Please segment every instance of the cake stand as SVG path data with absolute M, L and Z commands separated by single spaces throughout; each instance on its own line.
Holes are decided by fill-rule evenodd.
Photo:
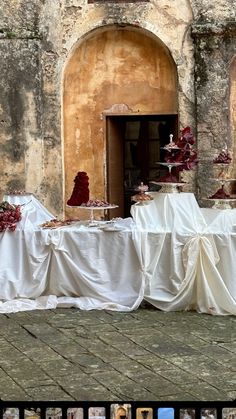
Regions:
M 67 205 L 67 207 L 72 208 L 77 208 L 86 210 L 90 211 L 90 223 L 94 222 L 94 211 L 99 210 L 108 210 L 116 208 L 118 208 L 118 205 L 114 205 L 102 206 L 83 206 L 85 205 L 77 206 L 73 206 Z
M 232 209 L 232 208 L 231 204 L 235 202 L 236 202 L 236 198 L 231 197 L 225 198 L 212 198 L 208 197 L 207 200 L 215 202 L 212 208 L 217 209 Z M 215 181 L 220 183 L 223 190 L 224 192 L 224 188 L 226 183 L 230 183 L 236 181 L 236 179 L 215 178 L 210 178 L 210 180 Z M 224 166 L 228 166 L 228 164 L 224 164 Z M 222 167 L 222 164 L 218 164 L 221 165 Z
M 150 183 L 157 184 L 155 185 L 161 186 L 161 192 L 166 193 L 179 193 L 179 187 L 184 185 L 184 182 L 174 182 L 154 181 L 150 181 Z M 159 162 L 155 163 L 158 164 L 168 167 L 169 174 L 171 177 L 172 173 L 172 169 L 173 167 L 177 167 L 183 165 L 183 163 L 177 162 Z
M 236 198 L 227 198 L 223 199 L 217 198 L 206 198 L 207 202 L 208 201 L 214 202 L 214 206 L 213 204 L 212 209 L 232 209 L 232 208 L 231 204 L 235 202 L 236 202 Z
M 168 152 L 176 151 L 180 150 L 180 146 L 179 148 L 173 140 L 173 134 L 170 134 L 169 136 L 170 140 L 169 144 L 168 144 L 165 146 L 160 148 Z
M 152 203 L 153 197 L 149 196 L 148 191 L 149 187 L 142 182 L 141 182 L 139 186 L 135 188 L 135 191 L 138 191 L 138 194 L 134 195 L 131 197 L 131 201 L 135 203 L 135 205 L 142 206 L 150 204 L 151 201 Z M 148 198 L 150 199 L 147 199 Z

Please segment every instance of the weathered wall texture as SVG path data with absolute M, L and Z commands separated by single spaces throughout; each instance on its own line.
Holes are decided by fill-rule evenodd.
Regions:
M 106 179 L 106 143 L 103 113 L 108 111 L 117 113 L 117 107 L 125 109 L 127 114 L 158 114 L 171 113 L 176 114 L 178 111 L 176 70 L 173 61 L 164 47 L 159 43 L 139 32 L 128 30 L 117 30 L 113 28 L 101 33 L 96 33 L 78 47 L 74 53 L 65 70 L 64 95 L 64 145 L 65 167 L 65 197 L 70 197 L 74 177 L 78 170 L 85 170 L 90 176 L 90 195 L 101 199 L 106 197 L 106 189 L 104 179 Z
M 233 164 L 234 169 L 232 174 L 235 179 L 236 177 L 236 57 L 235 57 L 232 62 L 230 68 L 230 97 L 229 101 L 230 111 L 230 121 L 231 135 L 231 139 L 233 154 L 234 159 Z M 236 189 L 235 187 L 234 190 Z
M 236 23 L 234 0 L 216 0 L 212 3 L 207 0 L 153 0 L 143 3 L 117 3 L 87 4 L 86 0 L 2 0 L 0 4 L 0 115 L 0 189 L 2 193 L 9 188 L 19 188 L 34 192 L 51 211 L 58 215 L 62 213 L 65 199 L 64 188 L 64 165 L 63 94 L 64 71 L 72 55 L 94 30 L 100 30 L 113 26 L 129 29 L 134 26 L 138 32 L 147 32 L 155 39 L 160 39 L 169 51 L 176 65 L 178 77 L 178 95 L 180 127 L 190 124 L 197 136 L 200 159 L 198 182 L 200 192 L 204 196 L 208 190 L 205 184 L 206 171 L 213 154 L 217 153 L 226 139 L 232 151 L 235 132 L 229 124 L 235 119 L 230 112 L 230 103 L 236 103 L 232 91 L 230 100 L 230 65 L 236 53 L 235 30 Z M 231 87 L 234 83 L 234 74 L 231 78 Z

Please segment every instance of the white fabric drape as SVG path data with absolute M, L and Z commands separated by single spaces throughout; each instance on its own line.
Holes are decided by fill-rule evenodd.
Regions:
M 134 218 L 121 219 L 112 224 L 89 227 L 83 222 L 53 230 L 42 230 L 38 225 L 55 217 L 32 195 L 5 197 L 12 203 L 23 205 L 22 209 L 23 217 L 15 232 L 6 231 L 0 234 L 0 313 L 37 309 L 43 309 L 74 306 L 84 310 L 97 309 L 105 309 L 121 311 L 130 311 L 136 309 L 144 298 L 158 309 L 167 311 L 192 309 L 205 313 L 223 315 L 236 314 L 236 234 L 234 225 L 236 224 L 236 210 L 222 210 L 200 209 L 193 194 L 184 193 L 176 194 L 167 194 L 157 193 L 153 202 L 145 206 L 133 205 L 131 211 Z
M 182 193 L 178 194 L 167 194 L 157 193 L 153 202 L 145 206 L 134 205 L 131 210 L 134 219 L 139 228 L 134 234 L 140 260 L 146 273 L 146 285 L 144 298 L 158 308 L 165 311 L 184 310 L 194 309 L 200 312 L 223 315 L 230 314 L 236 314 L 236 296 L 235 292 L 236 286 L 236 234 L 232 232 L 233 225 L 236 221 L 236 210 L 225 210 L 217 211 L 209 209 L 204 211 L 199 208 L 193 194 Z
M 97 228 L 89 228 L 81 222 L 70 226 L 52 230 L 43 230 L 39 228 L 40 224 L 55 217 L 47 211 L 33 195 L 4 197 L 12 203 L 22 205 L 22 221 L 18 224 L 16 232 L 6 231 L 0 234 L 0 313 L 27 310 L 74 306 L 85 310 L 96 309 L 105 309 L 123 311 L 130 311 L 136 309 L 141 303 L 144 293 L 144 275 L 142 271 L 133 241 L 131 227 L 133 223 L 132 219 L 118 220 L 114 226 L 108 225 L 104 231 Z

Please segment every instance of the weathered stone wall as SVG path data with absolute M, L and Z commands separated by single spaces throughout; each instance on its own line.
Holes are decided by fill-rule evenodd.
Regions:
M 219 185 L 204 181 L 210 177 L 215 177 L 215 173 L 216 168 L 211 165 L 213 157 L 215 157 L 226 143 L 233 157 L 234 153 L 234 120 L 231 116 L 230 87 L 236 74 L 230 71 L 232 61 L 236 53 L 236 21 L 222 20 L 211 22 L 199 22 L 193 25 L 193 36 L 195 40 L 195 78 L 196 100 L 196 115 L 198 146 L 200 161 L 198 169 L 198 185 L 201 198 L 210 195 L 213 187 L 216 191 Z M 228 175 L 232 178 L 235 174 L 235 155 Z
M 63 212 L 64 195 L 63 152 L 62 105 L 64 68 L 73 51 L 92 30 L 110 25 L 134 26 L 141 31 L 144 29 L 162 41 L 169 50 L 177 66 L 179 89 L 178 95 L 179 101 L 180 127 L 190 124 L 197 135 L 200 160 L 209 161 L 220 148 L 226 138 L 232 150 L 232 138 L 229 134 L 229 66 L 235 54 L 235 11 L 234 0 L 216 0 L 212 3 L 207 0 L 153 0 L 143 3 L 116 3 L 89 4 L 84 0 L 2 0 L 0 4 L 0 136 L 0 189 L 2 193 L 10 188 L 19 188 L 34 192 L 45 205 L 54 213 L 59 215 Z M 198 183 L 202 195 L 206 194 L 205 179 L 208 165 L 202 163 L 199 167 Z
M 56 84 L 58 78 L 55 71 L 57 53 L 51 47 L 50 37 L 46 36 L 47 26 L 42 30 L 40 23 L 43 2 L 35 1 L 3 1 L 0 7 L 2 26 L 0 32 L 0 96 L 1 128 L 0 139 L 1 161 L 1 170 L 0 189 L 3 193 L 8 190 L 23 189 L 35 193 L 44 204 L 52 210 L 61 209 L 63 181 L 62 170 L 60 115 L 60 84 Z

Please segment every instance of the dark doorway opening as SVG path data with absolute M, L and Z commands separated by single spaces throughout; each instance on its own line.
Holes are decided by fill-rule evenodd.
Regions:
M 149 182 L 158 179 L 164 170 L 156 162 L 163 161 L 164 157 L 162 147 L 169 142 L 169 135 L 173 134 L 176 141 L 178 134 L 178 114 L 166 114 L 164 115 L 114 115 L 106 117 L 107 147 L 107 194 L 109 202 L 115 203 L 119 205 L 115 215 L 113 210 L 111 216 L 117 216 L 126 217 L 130 216 L 131 198 L 137 186 L 141 181 L 149 185 L 150 189 L 154 186 Z

